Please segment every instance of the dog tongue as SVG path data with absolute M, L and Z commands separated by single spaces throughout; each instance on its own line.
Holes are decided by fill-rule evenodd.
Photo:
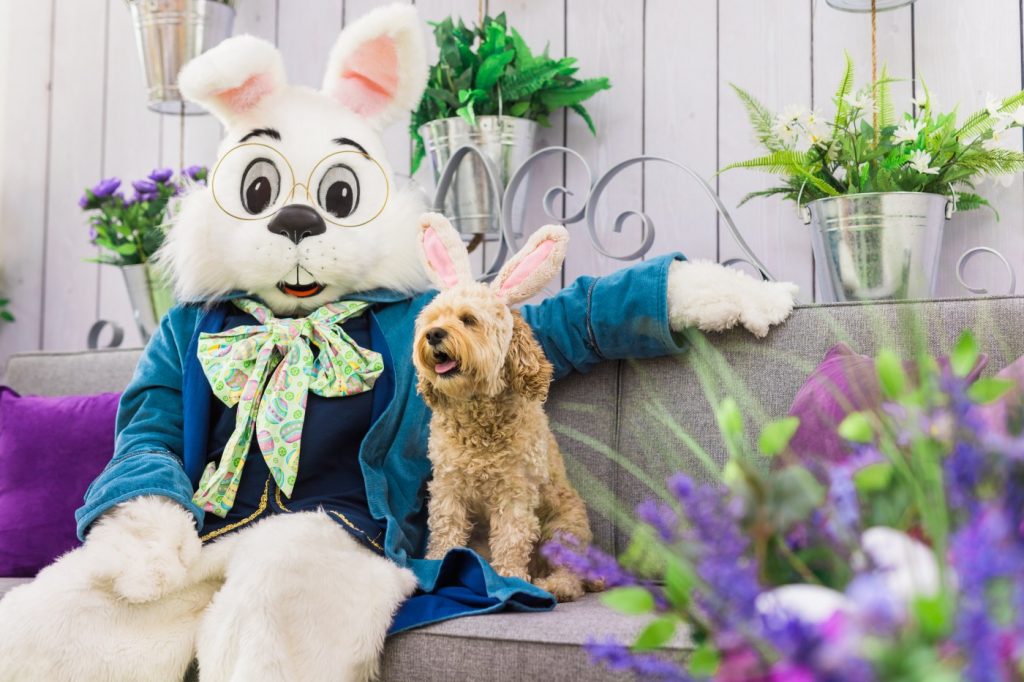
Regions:
M 442 363 L 435 364 L 435 372 L 438 374 L 443 374 L 447 373 L 452 370 L 457 366 L 457 362 L 453 360 L 449 360 Z

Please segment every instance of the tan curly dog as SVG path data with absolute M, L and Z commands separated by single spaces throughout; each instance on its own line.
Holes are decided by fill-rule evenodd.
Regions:
M 535 233 L 521 252 L 512 258 L 490 286 L 471 278 L 469 260 L 459 235 L 443 216 L 428 213 L 423 219 L 423 248 L 428 271 L 442 291 L 417 319 L 413 359 L 419 375 L 418 389 L 433 412 L 428 449 L 433 468 L 428 511 L 430 534 L 427 558 L 440 559 L 453 547 L 471 546 L 489 560 L 499 574 L 530 580 L 564 602 L 582 596 L 585 585 L 567 569 L 552 569 L 537 550 L 557 533 L 568 533 L 587 545 L 592 537 L 584 503 L 567 479 L 564 463 L 543 408 L 553 370 L 527 323 L 508 306 L 536 294 L 560 268 L 568 235 L 561 226 L 548 226 Z

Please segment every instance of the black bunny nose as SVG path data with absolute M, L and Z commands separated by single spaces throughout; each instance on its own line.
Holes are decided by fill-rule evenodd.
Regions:
M 299 204 L 291 204 L 282 208 L 273 218 L 266 228 L 273 234 L 279 234 L 288 238 L 297 245 L 305 238 L 322 234 L 326 232 L 326 224 L 318 212 L 310 206 Z
M 441 328 L 434 327 L 426 332 L 426 336 L 428 343 L 432 346 L 436 346 L 442 342 L 447 336 L 447 331 Z

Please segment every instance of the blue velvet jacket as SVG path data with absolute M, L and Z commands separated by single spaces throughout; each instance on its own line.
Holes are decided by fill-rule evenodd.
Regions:
M 530 610 L 553 608 L 551 595 L 520 579 L 499 577 L 486 562 L 468 549 L 455 550 L 443 561 L 422 560 L 426 543 L 426 485 L 431 472 L 427 451 L 429 410 L 416 392 L 416 375 L 411 361 L 415 317 L 437 292 L 429 292 L 410 299 L 394 292 L 378 290 L 346 297 L 371 302 L 371 346 L 383 352 L 387 377 L 375 389 L 374 421 L 358 452 L 371 514 L 386 525 L 385 550 L 389 558 L 412 569 L 419 579 L 419 592 L 399 610 L 392 632 L 453 617 L 508 608 Z M 205 513 L 191 501 L 205 462 L 212 393 L 195 354 L 200 332 L 220 331 L 225 308 L 182 304 L 168 313 L 148 345 L 121 400 L 117 418 L 115 452 L 111 462 L 87 490 L 83 506 L 76 513 L 79 537 L 83 539 L 93 521 L 114 505 L 141 495 L 163 495 L 191 510 L 201 531 Z M 524 306 L 521 311 L 553 365 L 555 380 L 575 371 L 585 372 L 602 360 L 651 357 L 678 352 L 682 348 L 669 329 L 667 287 L 669 266 L 680 254 L 657 258 L 600 278 L 582 277 L 558 294 L 534 306 Z

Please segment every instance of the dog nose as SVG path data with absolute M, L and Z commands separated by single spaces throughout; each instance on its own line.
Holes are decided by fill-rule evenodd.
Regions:
M 434 327 L 426 332 L 426 337 L 428 342 L 431 346 L 435 346 L 441 343 L 447 336 L 447 331 L 441 328 Z
M 275 215 L 266 228 L 272 233 L 279 234 L 288 238 L 297 245 L 305 238 L 326 233 L 326 224 L 318 212 L 310 206 L 299 204 L 292 204 L 284 207 Z

